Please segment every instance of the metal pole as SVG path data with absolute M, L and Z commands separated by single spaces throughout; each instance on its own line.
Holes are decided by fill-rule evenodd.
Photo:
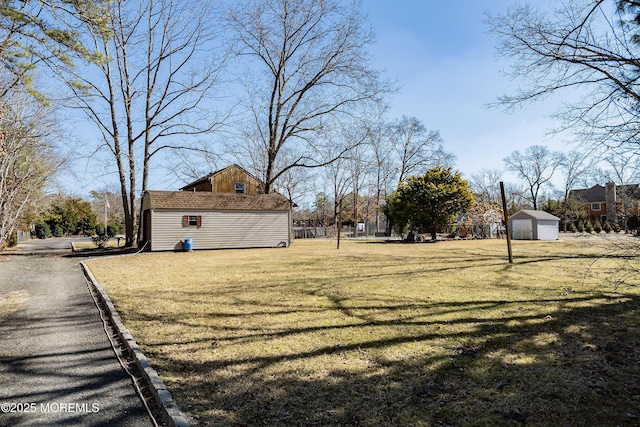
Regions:
M 341 221 L 342 205 L 342 197 L 339 201 L 338 223 L 337 236 L 337 248 L 335 249 L 339 249 L 340 247 L 341 226 L 342 225 Z
M 506 199 L 504 187 L 502 180 L 500 183 L 500 188 L 502 201 L 503 211 L 507 241 L 509 263 L 512 264 L 513 262 L 511 243 L 511 236 L 509 224 L 508 219 Z

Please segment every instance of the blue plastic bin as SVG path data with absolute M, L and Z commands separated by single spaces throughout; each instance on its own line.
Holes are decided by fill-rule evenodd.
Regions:
M 183 241 L 183 246 L 185 251 L 192 251 L 193 249 L 193 242 L 192 238 L 185 238 Z

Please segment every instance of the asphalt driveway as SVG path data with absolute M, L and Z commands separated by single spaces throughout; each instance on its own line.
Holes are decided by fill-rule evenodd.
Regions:
M 9 255 L 0 252 L 0 426 L 153 426 L 152 422 L 135 390 L 131 379 L 121 367 L 103 329 L 103 324 L 80 270 L 78 259 L 64 256 L 70 254 L 69 239 L 49 239 L 42 241 L 36 240 L 21 245 Z

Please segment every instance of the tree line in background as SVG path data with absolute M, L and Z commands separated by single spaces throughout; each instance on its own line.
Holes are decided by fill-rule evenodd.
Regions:
M 521 179 L 515 182 L 505 182 L 508 216 L 524 209 L 541 209 L 558 216 L 564 231 L 605 231 L 636 228 L 639 224 L 635 209 L 639 198 L 626 200 L 623 193 L 618 194 L 620 222 L 605 223 L 588 218 L 583 202 L 571 196 L 570 190 L 590 188 L 595 185 L 612 182 L 619 186 L 638 183 L 640 179 L 640 163 L 636 157 L 625 151 L 611 151 L 602 155 L 592 151 L 573 150 L 566 153 L 553 151 L 544 146 L 534 145 L 522 151 L 516 150 L 504 157 L 504 169 L 484 169 L 471 176 L 468 183 L 475 202 L 472 212 L 461 210 L 455 214 L 468 213 L 480 232 L 486 229 L 488 222 L 496 223 L 503 220 L 499 184 L 508 172 Z M 336 225 L 339 212 L 345 224 L 374 223 L 376 232 L 389 231 L 388 226 L 398 221 L 389 212 L 389 205 L 407 185 L 418 179 L 424 179 L 423 172 L 433 173 L 435 166 L 450 166 L 443 159 L 452 159 L 439 147 L 440 156 L 424 150 L 425 155 L 409 173 L 408 178 L 400 180 L 402 160 L 396 155 L 405 150 L 389 148 L 407 139 L 395 139 L 392 132 L 382 138 L 387 138 L 385 162 L 379 162 L 377 146 L 362 144 L 357 156 L 346 157 L 326 168 L 326 176 L 301 178 L 299 183 L 311 183 L 308 190 L 315 191 L 315 182 L 332 183 L 332 192 L 320 191 L 312 205 L 298 211 L 295 218 L 302 223 L 320 223 L 327 226 Z M 442 221 L 441 232 L 447 232 L 457 215 L 453 215 L 448 221 Z M 416 140 L 427 141 L 424 134 Z M 443 203 L 440 209 L 444 212 L 446 208 Z M 425 143 L 422 148 L 434 146 Z M 337 210 L 341 200 L 342 211 Z M 432 232 L 428 228 L 420 232 Z M 380 168 L 383 163 L 387 168 Z
M 369 50 L 374 38 L 360 4 L 329 0 L 249 0 L 229 5 L 199 2 L 197 6 L 183 0 L 96 0 L 83 2 L 30 0 L 4 3 L 0 11 L 0 111 L 2 122 L 0 145 L 0 244 L 7 244 L 16 229 L 32 223 L 45 206 L 42 202 L 56 173 L 68 163 L 70 149 L 59 142 L 64 139 L 55 112 L 59 106 L 82 114 L 101 139 L 84 145 L 95 162 L 118 176 L 118 208 L 127 246 L 134 245 L 138 231 L 139 197 L 148 187 L 150 170 L 166 160 L 185 179 L 202 176 L 230 160 L 241 164 L 265 182 L 265 192 L 277 190 L 295 201 L 314 199 L 301 214 L 335 224 L 339 215 L 352 222 L 371 221 L 378 231 L 397 220 L 394 200 L 407 200 L 407 189 L 434 173 L 446 171 L 459 178 L 438 131 L 428 130 L 417 117 L 386 118 L 386 97 L 396 89 L 370 62 Z M 501 15 L 489 16 L 487 22 L 498 41 L 498 53 L 512 59 L 512 76 L 523 83 L 518 93 L 502 96 L 495 105 L 512 109 L 556 93 L 578 88 L 588 96 L 570 96 L 559 116 L 560 130 L 573 129 L 580 144 L 568 153 L 555 153 L 542 146 L 530 146 L 523 152 L 515 151 L 504 159 L 505 168 L 520 180 L 507 186 L 510 212 L 526 207 L 551 209 L 568 225 L 578 222 L 568 190 L 604 180 L 624 184 L 638 180 L 637 142 L 640 63 L 637 56 L 640 7 L 632 0 L 582 0 L 566 2 L 562 8 L 541 11 L 532 6 L 516 6 Z M 504 171 L 484 170 L 469 179 L 478 209 L 496 204 L 496 185 Z M 57 85 L 43 85 L 42 68 L 55 77 Z M 561 189 L 550 186 L 562 175 Z M 461 201 L 460 212 L 472 207 Z
M 99 221 L 98 216 L 95 212 L 96 208 L 91 203 L 80 198 L 66 197 L 55 197 L 47 208 L 37 216 L 34 228 L 34 232 L 35 236 L 41 239 L 53 236 L 55 237 L 72 236 L 107 236 L 112 237 L 118 234 L 120 227 L 112 214 L 107 220 L 107 224 Z

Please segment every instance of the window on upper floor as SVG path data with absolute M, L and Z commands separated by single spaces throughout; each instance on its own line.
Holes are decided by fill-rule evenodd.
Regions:
M 601 209 L 601 204 L 599 203 L 592 203 L 591 206 L 591 210 L 594 211 L 600 211 Z
M 245 192 L 245 184 L 243 183 L 236 182 L 235 185 L 235 193 L 238 194 L 244 194 Z

